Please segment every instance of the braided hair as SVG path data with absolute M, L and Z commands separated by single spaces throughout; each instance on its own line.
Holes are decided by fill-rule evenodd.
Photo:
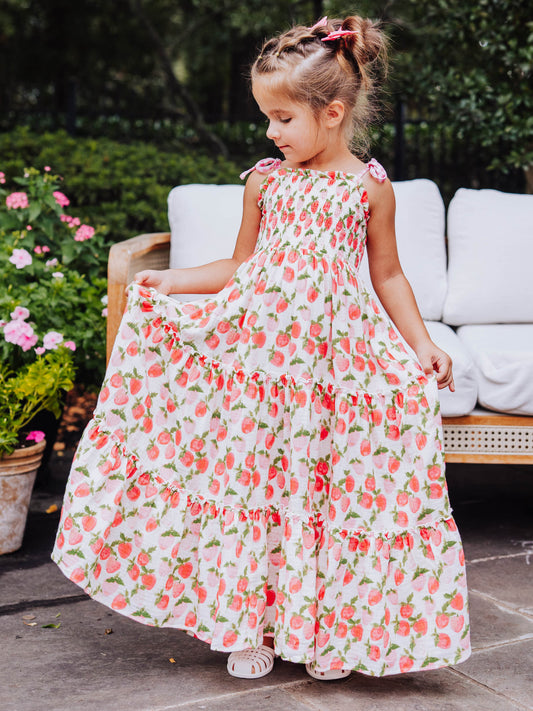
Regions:
M 283 92 L 289 99 L 308 106 L 316 116 L 334 100 L 340 100 L 344 104 L 346 112 L 343 127 L 347 143 L 356 143 L 359 149 L 366 148 L 366 132 L 374 111 L 373 104 L 376 70 L 386 66 L 386 38 L 377 25 L 370 20 L 355 15 L 342 20 L 323 20 L 312 27 L 296 26 L 284 33 L 266 41 L 251 68 L 252 83 L 260 78 L 268 81 L 271 90 Z M 329 34 L 339 31 L 350 32 L 333 39 L 324 40 Z

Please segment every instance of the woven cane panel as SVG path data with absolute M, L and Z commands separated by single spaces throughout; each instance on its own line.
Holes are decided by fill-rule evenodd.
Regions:
M 135 274 L 140 271 L 147 269 L 153 269 L 157 270 L 168 269 L 169 265 L 170 244 L 166 244 L 159 248 L 153 249 L 145 254 L 132 258 L 128 267 L 128 283 L 131 282 Z
M 444 429 L 444 448 L 446 452 L 458 452 L 488 454 L 499 454 L 503 453 L 528 455 L 533 454 L 533 429 L 525 427 L 513 427 L 482 425 L 447 425 Z

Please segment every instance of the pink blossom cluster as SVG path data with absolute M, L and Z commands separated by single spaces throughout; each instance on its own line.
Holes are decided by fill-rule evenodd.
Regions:
M 88 225 L 82 224 L 78 229 L 75 234 L 74 239 L 76 241 L 84 241 L 90 239 L 94 236 L 95 230 L 94 228 Z
M 4 337 L 7 342 L 12 343 L 21 347 L 23 351 L 27 351 L 37 343 L 38 337 L 34 332 L 32 326 L 25 321 L 29 316 L 29 310 L 24 307 L 17 307 L 10 315 L 13 320 L 4 325 Z
M 53 195 L 57 203 L 60 207 L 65 207 L 69 205 L 70 201 L 65 194 L 59 191 L 55 191 L 54 190 Z
M 6 201 L 7 209 L 25 208 L 29 206 L 27 194 L 24 192 L 14 192 L 7 196 Z
M 76 344 L 72 341 L 63 341 L 63 335 L 57 332 L 51 331 L 43 337 L 43 346 L 37 347 L 35 351 L 37 355 L 43 355 L 48 350 L 54 350 L 61 344 L 72 351 L 76 351 Z
M 43 338 L 43 345 L 46 350 L 52 350 L 56 349 L 58 345 L 62 343 L 63 339 L 62 334 L 54 331 L 49 331 Z
M 32 257 L 30 253 L 26 250 L 22 248 L 18 249 L 14 248 L 11 256 L 8 261 L 15 265 L 16 269 L 21 269 L 32 264 Z
M 50 248 L 46 245 L 42 246 L 37 245 L 36 247 L 35 245 L 34 252 L 37 254 L 45 254 L 49 252 L 50 252 Z
M 1 172 L 0 173 L 0 184 L 4 184 L 6 181 L 5 177 L 5 173 Z
M 3 327 L 5 340 L 21 347 L 23 351 L 27 351 L 36 345 L 39 337 L 34 333 L 33 328 L 26 320 L 31 315 L 27 308 L 18 305 L 10 315 L 12 320 L 9 322 L 0 323 L 0 328 Z M 63 335 L 54 331 L 49 331 L 43 338 L 43 346 L 34 348 L 37 355 L 42 355 L 48 350 L 55 350 L 61 344 L 72 351 L 76 351 L 76 344 L 72 341 L 63 341 Z
M 63 222 L 67 223 L 69 227 L 73 227 L 81 225 L 80 224 L 80 219 L 76 217 L 77 218 L 74 218 L 70 216 L 65 214 L 61 214 L 59 219 Z

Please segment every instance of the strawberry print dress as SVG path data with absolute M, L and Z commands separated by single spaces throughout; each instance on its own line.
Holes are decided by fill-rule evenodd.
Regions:
M 361 281 L 357 270 L 364 252 L 369 208 L 363 180 L 385 180 L 384 169 L 372 160 L 360 175 L 282 167 L 276 164 L 262 182 L 259 200 L 262 216 L 256 250 L 218 295 L 182 304 L 149 288 L 130 285 L 128 304 L 93 418 L 82 437 L 68 482 L 53 558 L 63 572 L 93 598 L 142 623 L 186 630 L 218 650 L 230 652 L 260 645 L 264 634 L 273 636 L 277 655 L 294 662 L 312 662 L 319 671 L 344 668 L 379 676 L 455 664 L 470 655 L 464 553 L 450 507 L 445 482 L 437 384 L 406 351 L 393 325 Z

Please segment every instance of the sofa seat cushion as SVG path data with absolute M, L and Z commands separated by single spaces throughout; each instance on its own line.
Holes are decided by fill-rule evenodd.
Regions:
M 448 210 L 448 290 L 444 305 L 443 321 L 454 326 L 473 324 L 520 323 L 533 323 L 533 280 L 530 275 L 533 262 L 533 195 L 512 194 L 493 190 L 476 190 L 460 188 L 451 200 Z
M 463 326 L 458 329 L 458 336 L 471 355 L 475 365 L 475 370 L 478 387 L 478 401 L 484 408 L 511 414 L 524 415 L 533 415 L 533 324 L 493 324 L 491 325 L 471 325 Z
M 244 185 L 189 184 L 176 187 L 171 190 L 168 197 L 168 215 L 171 234 L 171 240 L 169 264 L 170 268 L 185 268 L 198 266 L 215 260 L 232 257 L 242 216 Z M 180 294 L 173 296 L 181 301 L 198 300 L 208 295 L 199 294 Z
M 395 225 L 399 257 L 402 268 L 411 285 L 421 313 L 424 319 L 435 321 L 441 320 L 447 287 L 447 273 L 445 239 L 445 207 L 437 185 L 431 181 L 424 178 L 393 183 L 396 202 L 396 210 Z M 368 263 L 366 253 L 361 265 L 361 273 L 366 283 L 370 283 Z
M 470 414 L 475 407 L 478 397 L 478 388 L 473 361 L 467 349 L 452 328 L 440 322 L 425 322 L 430 336 L 437 346 L 441 348 L 449 354 L 453 362 L 453 373 L 455 388 L 455 392 L 451 392 L 448 388 L 439 390 L 439 395 L 441 406 L 441 413 L 443 417 L 457 417 Z

